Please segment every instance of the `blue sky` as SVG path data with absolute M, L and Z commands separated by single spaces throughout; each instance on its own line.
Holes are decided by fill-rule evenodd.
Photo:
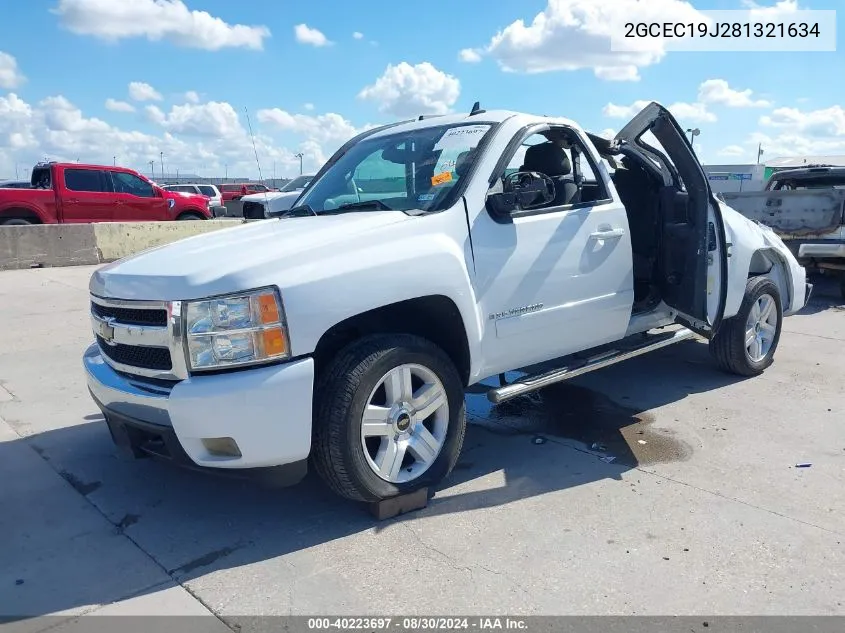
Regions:
M 0 21 L 0 179 L 27 174 L 33 163 L 42 158 L 118 163 L 149 172 L 149 162 L 164 152 L 166 170 L 196 171 L 204 176 L 258 176 L 244 109 L 249 111 L 264 176 L 293 176 L 300 170 L 296 153 L 303 152 L 306 170 L 313 170 L 350 135 L 367 126 L 417 114 L 468 110 L 476 99 L 486 106 L 570 117 L 594 132 L 618 130 L 643 100 L 658 100 L 670 107 L 684 127 L 699 127 L 699 155 L 708 163 L 753 163 L 760 141 L 768 158 L 801 153 L 845 153 L 843 52 L 774 53 L 660 52 L 660 45 L 642 54 L 613 53 L 602 29 L 607 16 L 622 13 L 631 18 L 687 16 L 691 10 L 748 8 L 745 0 L 524 0 L 520 2 L 469 2 L 427 5 L 369 0 L 346 3 L 324 0 L 299 3 L 277 0 L 36 0 L 15 3 L 13 17 Z M 780 20 L 796 9 L 836 9 L 837 0 L 757 0 L 757 7 L 778 7 Z M 531 24 L 540 14 L 545 28 Z

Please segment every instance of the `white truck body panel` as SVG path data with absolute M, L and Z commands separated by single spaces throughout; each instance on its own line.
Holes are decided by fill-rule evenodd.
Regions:
M 195 464 L 225 468 L 248 468 L 286 464 L 309 455 L 315 362 L 310 358 L 324 334 L 342 321 L 397 302 L 431 296 L 445 297 L 454 304 L 463 324 L 469 356 L 468 385 L 496 374 L 623 339 L 626 335 L 671 323 L 676 312 L 663 303 L 650 313 L 632 316 L 633 290 L 631 237 L 625 210 L 596 149 L 573 121 L 503 112 L 486 112 L 478 122 L 501 123 L 467 176 L 469 185 L 451 207 L 423 215 L 374 210 L 268 220 L 195 236 L 101 267 L 91 277 L 90 292 L 97 297 L 143 301 L 183 302 L 267 287 L 279 288 L 290 338 L 290 361 L 211 375 L 194 375 L 157 394 L 138 392 L 139 387 L 115 372 L 93 344 L 84 357 L 90 389 L 101 405 L 128 416 L 147 409 L 147 418 L 167 419 Z M 490 176 L 517 133 L 528 125 L 558 123 L 579 132 L 613 199 L 608 203 L 517 217 L 510 223 L 497 223 L 485 206 Z M 738 313 L 750 270 L 774 263 L 770 273 L 782 289 L 788 313 L 802 308 L 805 297 L 805 273 L 778 236 L 722 204 L 710 214 L 721 214 L 729 254 L 726 279 L 721 277 L 718 264 L 708 267 L 708 315 L 719 311 L 722 285 L 727 284 L 724 317 Z M 468 122 L 465 114 L 409 122 L 372 134 L 372 138 L 418 128 Z M 241 457 L 221 459 L 210 454 L 201 440 L 210 437 L 232 437 L 241 448 Z M 280 200 L 279 194 L 260 194 L 243 198 Z

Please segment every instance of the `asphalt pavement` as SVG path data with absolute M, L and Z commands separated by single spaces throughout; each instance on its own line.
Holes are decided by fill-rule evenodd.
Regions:
M 361 507 L 333 496 L 314 475 L 295 488 L 275 490 L 182 470 L 151 460 L 130 461 L 115 451 L 100 413 L 86 391 L 80 356 L 91 339 L 86 286 L 93 267 L 3 271 L 0 280 L 0 616 L 19 616 L 14 631 L 64 630 L 81 614 L 213 614 L 222 632 L 240 615 L 471 615 L 845 615 L 845 428 L 843 424 L 845 367 L 845 310 L 835 285 L 821 282 L 809 307 L 786 322 L 774 365 L 759 378 L 741 379 L 717 371 L 701 342 L 687 342 L 590 374 L 537 395 L 490 408 L 482 394 L 469 393 L 470 426 L 461 461 L 426 509 L 378 523 Z

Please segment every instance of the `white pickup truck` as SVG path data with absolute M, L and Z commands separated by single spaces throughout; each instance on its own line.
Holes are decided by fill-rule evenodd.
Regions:
M 652 102 L 611 141 L 586 133 L 571 120 L 473 108 L 472 112 L 400 122 L 362 133 L 337 151 L 283 218 L 253 222 L 159 247 L 98 269 L 90 279 L 92 323 L 97 341 L 83 354 L 89 389 L 105 417 L 115 442 L 138 456 L 153 454 L 199 468 L 269 477 L 287 485 L 302 479 L 310 462 L 336 492 L 353 500 L 376 501 L 439 483 L 458 460 L 465 431 L 465 388 L 498 375 L 502 383 L 490 387 L 488 398 L 496 403 L 698 334 L 708 339 L 715 361 L 725 370 L 746 376 L 758 374 L 772 363 L 784 316 L 802 309 L 810 293 L 804 270 L 774 232 L 747 219 L 716 200 L 681 128 L 664 107 Z

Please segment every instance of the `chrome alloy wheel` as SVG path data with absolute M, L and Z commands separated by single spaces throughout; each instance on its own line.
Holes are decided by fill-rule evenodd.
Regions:
M 435 373 L 422 365 L 404 364 L 393 369 L 381 378 L 370 395 L 362 418 L 361 429 L 361 440 L 367 462 L 375 474 L 386 481 L 397 484 L 410 482 L 422 475 L 437 459 L 447 435 L 449 420 L 449 405 L 445 387 Z
M 768 294 L 761 294 L 754 303 L 747 318 L 745 332 L 745 349 L 749 359 L 753 362 L 761 362 L 769 352 L 775 338 L 778 322 L 778 313 L 775 302 L 772 296 Z

